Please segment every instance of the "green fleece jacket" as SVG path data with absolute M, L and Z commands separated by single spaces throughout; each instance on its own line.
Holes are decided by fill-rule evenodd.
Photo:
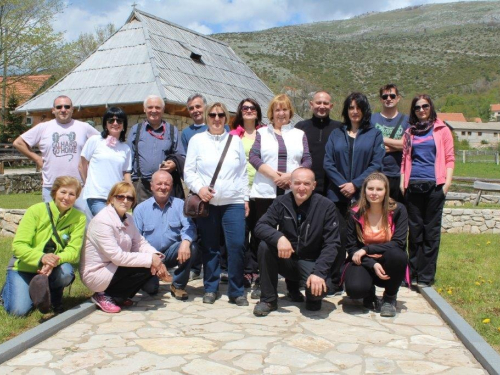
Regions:
M 66 244 L 64 247 L 60 245 L 53 234 L 52 227 L 45 203 L 39 203 L 28 208 L 19 225 L 12 245 L 14 257 L 11 265 L 13 270 L 34 273 L 42 267 L 40 261 L 44 253 L 45 244 L 51 239 L 56 245 L 56 249 L 54 253 L 60 257 L 59 264 L 64 263 L 69 263 L 74 264 L 78 262 L 85 232 L 86 219 L 84 214 L 73 208 L 68 211 L 62 216 L 53 201 L 49 203 L 56 229 L 60 237 Z

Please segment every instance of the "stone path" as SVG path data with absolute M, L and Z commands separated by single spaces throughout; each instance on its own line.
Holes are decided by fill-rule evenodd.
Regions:
M 361 302 L 339 297 L 328 297 L 319 312 L 308 312 L 302 305 L 290 302 L 280 294 L 279 310 L 263 318 L 253 317 L 254 300 L 249 307 L 237 307 L 228 303 L 225 295 L 213 305 L 203 304 L 201 300 L 203 291 L 201 280 L 196 280 L 188 289 L 190 300 L 186 302 L 177 301 L 168 294 L 168 286 L 161 286 L 160 295 L 154 298 L 136 296 L 137 304 L 115 315 L 97 311 L 85 318 L 0 366 L 0 374 L 185 374 L 216 375 L 253 373 L 277 374 L 335 373 L 344 374 L 384 373 L 403 374 L 458 374 L 471 375 L 487 374 L 451 330 L 420 295 L 405 288 L 401 289 L 398 302 L 398 315 L 394 318 L 382 318 L 377 314 L 363 309 Z

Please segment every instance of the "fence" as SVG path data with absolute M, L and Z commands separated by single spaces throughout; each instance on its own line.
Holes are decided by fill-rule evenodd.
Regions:
M 492 150 L 459 150 L 455 151 L 456 161 L 461 159 L 463 163 L 494 163 L 499 166 L 499 152 Z

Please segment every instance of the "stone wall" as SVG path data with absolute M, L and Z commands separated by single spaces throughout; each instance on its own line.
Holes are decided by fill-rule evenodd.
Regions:
M 10 194 L 25 193 L 40 192 L 42 188 L 42 181 L 41 172 L 29 172 L 21 174 L 8 174 L 0 175 L 0 194 Z
M 469 233 L 473 234 L 488 233 L 500 233 L 500 210 L 482 209 L 457 209 L 445 208 L 443 211 L 441 233 Z
M 465 203 L 474 203 L 477 197 L 477 193 L 459 193 L 449 192 L 446 197 L 446 205 L 461 206 Z M 480 201 L 481 203 L 500 204 L 500 194 L 495 194 L 489 191 L 488 195 L 482 194 Z
M 8 209 L 8 210 L 0 208 L 0 236 L 4 236 L 13 237 L 17 230 L 18 225 L 20 221 L 26 210 L 14 209 Z

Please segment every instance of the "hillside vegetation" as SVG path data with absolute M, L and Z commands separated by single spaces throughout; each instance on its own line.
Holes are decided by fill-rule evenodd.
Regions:
M 375 98 L 382 83 L 393 82 L 399 85 L 407 99 L 419 92 L 429 92 L 444 107 L 446 97 L 451 94 L 488 93 L 500 102 L 500 90 L 496 87 L 500 79 L 500 1 L 468 2 L 415 6 L 388 12 L 367 14 L 347 20 L 323 22 L 270 29 L 259 32 L 216 34 L 215 37 L 229 44 L 235 51 L 274 92 L 297 89 L 309 92 L 322 88 L 328 90 L 337 98 L 343 98 L 349 91 L 360 90 Z M 481 116 L 485 121 L 488 116 L 487 111 L 476 108 L 469 116 Z

